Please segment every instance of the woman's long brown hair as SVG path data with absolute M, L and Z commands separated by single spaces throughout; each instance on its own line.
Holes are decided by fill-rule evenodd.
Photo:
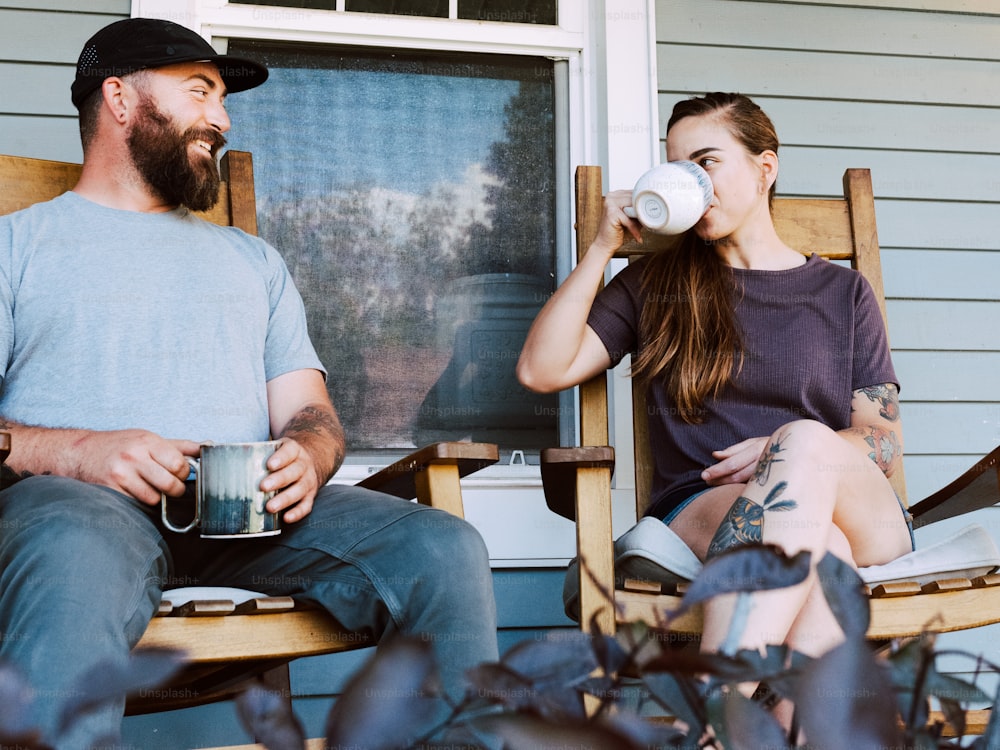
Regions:
M 735 290 L 732 272 L 710 245 L 689 230 L 675 248 L 658 253 L 649 259 L 643 275 L 644 304 L 640 317 L 641 350 L 633 365 L 632 374 L 643 386 L 662 379 L 681 419 L 691 423 L 702 422 L 705 399 L 718 395 L 742 364 L 743 346 L 734 311 Z M 769 149 L 777 153 L 779 144 L 774 127 L 767 115 L 749 98 L 740 94 L 712 93 L 705 96 L 678 102 L 667 125 L 667 133 L 681 119 L 694 116 L 717 117 L 750 154 L 757 155 Z M 773 201 L 775 186 L 771 185 L 768 202 Z

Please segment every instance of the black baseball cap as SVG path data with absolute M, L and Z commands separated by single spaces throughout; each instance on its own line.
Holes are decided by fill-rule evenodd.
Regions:
M 79 57 L 75 79 L 71 87 L 72 102 L 79 109 L 86 98 L 100 87 L 106 78 L 183 62 L 208 61 L 216 64 L 229 93 L 244 91 L 264 83 L 269 74 L 266 67 L 250 59 L 219 54 L 205 39 L 190 29 L 166 20 L 139 18 L 130 18 L 113 23 L 96 32 L 86 43 Z

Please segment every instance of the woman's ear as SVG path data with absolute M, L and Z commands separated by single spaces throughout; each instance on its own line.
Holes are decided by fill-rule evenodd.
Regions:
M 766 194 L 771 188 L 777 179 L 779 168 L 779 163 L 777 155 L 773 150 L 766 150 L 759 155 L 761 171 L 762 189 L 762 194 Z

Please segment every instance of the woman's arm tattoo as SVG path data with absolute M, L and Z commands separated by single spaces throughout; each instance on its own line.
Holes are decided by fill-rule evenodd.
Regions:
M 863 437 L 870 449 L 869 456 L 883 473 L 887 473 L 894 460 L 902 454 L 902 448 L 895 432 L 884 428 L 874 426 L 869 429 L 868 434 Z
M 859 391 L 872 402 L 879 404 L 879 413 L 882 418 L 894 422 L 899 420 L 899 409 L 898 390 L 894 384 L 882 384 L 880 385 L 872 386 L 859 389 Z

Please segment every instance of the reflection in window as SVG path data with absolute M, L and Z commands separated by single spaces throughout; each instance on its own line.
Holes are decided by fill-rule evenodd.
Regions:
M 345 424 L 353 453 L 408 448 L 432 441 L 471 438 L 527 451 L 558 444 L 556 399 L 525 392 L 513 373 L 528 325 L 552 290 L 554 274 L 554 99 L 551 61 L 534 58 L 400 54 L 230 41 L 230 53 L 258 58 L 272 69 L 267 85 L 226 100 L 234 123 L 229 146 L 254 152 L 260 234 L 282 252 L 305 299 L 312 337 L 329 372 L 328 388 Z

